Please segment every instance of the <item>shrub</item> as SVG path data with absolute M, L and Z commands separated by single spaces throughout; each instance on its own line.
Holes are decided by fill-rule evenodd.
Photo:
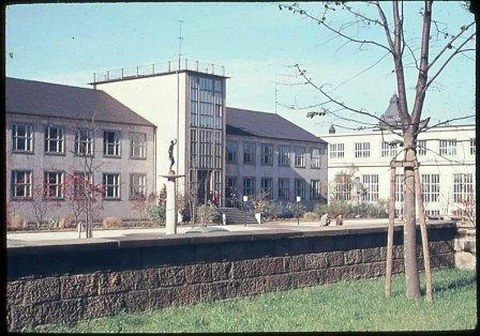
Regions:
M 318 214 L 314 212 L 305 212 L 303 215 L 302 220 L 308 222 L 318 221 L 319 219 Z
M 388 218 L 387 204 L 384 200 L 379 200 L 378 203 L 371 203 L 363 202 L 355 204 L 350 203 L 345 201 L 331 200 L 330 204 L 319 204 L 315 207 L 314 211 L 320 218 L 324 213 L 329 213 L 333 217 L 338 215 L 342 215 L 344 219 L 347 218 L 354 218 L 358 217 L 363 218 Z
M 14 213 L 9 213 L 7 216 L 7 230 L 14 230 L 21 229 L 24 225 L 24 221 L 23 217 L 18 214 Z
M 61 217 L 58 223 L 58 227 L 62 229 L 65 228 L 72 228 L 76 227 L 75 221 L 73 216 L 69 215 L 65 217 Z
M 56 218 L 52 216 L 48 216 L 44 219 L 43 223 L 49 228 L 57 228 L 59 225 L 59 220 Z
M 116 217 L 107 217 L 102 220 L 102 227 L 107 228 L 118 228 L 122 226 L 123 224 L 122 220 Z
M 166 215 L 166 206 L 164 202 L 159 203 L 161 204 L 155 204 L 153 203 L 148 205 L 147 210 L 147 214 L 149 219 L 154 222 L 158 224 L 163 224 L 165 223 Z
M 291 216 L 291 217 L 285 217 L 286 218 L 290 218 L 294 217 L 295 218 L 299 218 L 303 216 L 303 215 L 306 211 L 306 207 L 301 203 L 287 203 L 285 207 L 285 208 Z
M 219 210 L 216 206 L 212 205 L 202 205 L 197 208 L 196 213 L 201 223 L 205 224 L 206 223 L 219 223 L 221 220 L 221 214 Z

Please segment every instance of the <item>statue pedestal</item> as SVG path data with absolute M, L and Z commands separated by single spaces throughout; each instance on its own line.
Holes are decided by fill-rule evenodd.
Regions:
M 177 223 L 177 206 L 176 201 L 177 197 L 176 192 L 176 180 L 181 177 L 183 177 L 186 175 L 179 175 L 175 174 L 175 172 L 171 170 L 167 175 L 159 175 L 167 179 L 166 190 L 167 195 L 166 202 L 166 234 L 177 234 L 177 229 L 176 227 Z

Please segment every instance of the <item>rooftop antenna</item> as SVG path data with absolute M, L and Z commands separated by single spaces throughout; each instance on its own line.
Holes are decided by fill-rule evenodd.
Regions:
M 184 22 L 183 20 L 179 20 L 179 34 L 178 41 L 179 39 L 178 45 L 178 69 L 180 69 L 181 62 L 181 58 L 182 54 L 181 55 L 182 47 L 183 38 L 182 33 L 182 25 Z

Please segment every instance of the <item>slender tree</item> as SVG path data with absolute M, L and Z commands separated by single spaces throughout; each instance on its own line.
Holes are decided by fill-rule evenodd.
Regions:
M 402 138 L 404 160 L 410 162 L 416 161 L 416 141 L 420 132 L 444 123 L 429 126 L 429 118 L 422 119 L 425 98 L 428 90 L 448 65 L 458 56 L 475 50 L 472 46 L 476 34 L 474 20 L 462 26 L 456 32 L 451 33 L 440 27 L 439 23 L 433 19 L 433 1 L 425 0 L 421 12 L 421 27 L 419 45 L 414 46 L 413 42 L 419 40 L 406 40 L 403 21 L 408 15 L 404 10 L 404 1 L 385 2 L 371 1 L 349 3 L 344 1 L 324 2 L 320 16 L 305 9 L 303 5 L 296 3 L 289 5 L 279 4 L 279 10 L 285 9 L 315 22 L 321 27 L 341 39 L 347 44 L 357 44 L 361 50 L 368 47 L 377 48 L 385 53 L 384 57 L 390 56 L 393 63 L 398 101 L 398 106 L 401 122 L 399 127 L 386 121 L 362 108 L 354 108 L 326 89 L 324 85 L 318 85 L 299 64 L 295 66 L 304 83 L 316 89 L 325 100 L 317 105 L 321 111 L 308 113 L 308 117 L 331 114 L 341 119 L 352 121 L 339 113 L 343 111 L 352 112 L 358 116 L 371 117 Z M 404 167 L 404 237 L 406 292 L 407 298 L 418 298 L 420 294 L 419 276 L 415 249 L 416 243 L 415 213 L 416 203 L 414 172 L 413 167 Z M 409 106 L 408 102 L 405 70 L 407 58 L 413 60 L 417 74 L 413 103 Z M 350 15 L 352 20 L 338 25 L 327 20 L 330 13 L 340 10 Z M 384 39 L 376 39 L 372 32 L 371 38 L 365 38 L 357 31 L 370 32 L 369 27 L 379 27 Z M 431 56 L 432 35 L 443 38 L 444 46 L 436 49 L 437 53 Z M 355 33 L 351 31 L 352 25 L 359 28 Z M 387 6 L 390 6 L 391 14 L 387 16 Z M 473 117 L 466 116 L 453 119 L 458 120 Z

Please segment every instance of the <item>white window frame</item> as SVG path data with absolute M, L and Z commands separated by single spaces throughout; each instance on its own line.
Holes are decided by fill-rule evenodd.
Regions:
M 136 132 L 132 132 L 134 133 L 130 133 L 130 158 L 135 159 L 146 159 L 147 157 L 147 137 L 146 133 Z
M 106 200 L 120 200 L 121 198 L 121 178 L 120 173 L 103 173 L 103 177 L 102 179 L 104 187 L 104 193 L 103 198 Z M 110 182 L 108 181 L 109 177 L 113 178 L 114 179 Z
M 32 170 L 11 170 L 11 198 L 16 200 L 21 199 L 32 199 Z M 21 188 L 22 192 L 20 193 L 16 192 L 20 189 L 17 188 Z
M 439 140 L 439 154 L 442 156 L 456 156 L 457 154 L 457 140 L 455 139 L 443 139 Z
M 358 143 L 355 143 L 354 146 L 354 157 L 357 158 L 369 158 L 370 156 L 370 142 L 362 142 Z
M 440 174 L 421 174 L 421 179 L 424 201 L 426 203 L 435 203 L 439 202 L 440 194 Z
M 300 196 L 302 200 L 305 200 L 306 198 L 306 181 L 303 179 L 295 179 L 294 182 L 295 197 Z
M 88 128 L 78 128 L 75 132 L 75 154 L 83 156 L 93 156 L 94 152 L 93 130 Z
M 417 140 L 416 143 L 417 152 L 417 156 L 425 156 L 427 152 L 427 140 Z
M 316 179 L 310 181 L 311 195 L 311 199 L 320 199 L 321 197 L 321 180 Z
M 61 126 L 49 125 L 45 127 L 45 153 L 50 154 L 64 154 L 64 150 L 65 148 L 64 144 L 65 140 L 65 132 L 64 127 Z M 56 137 L 52 137 L 51 133 L 53 129 L 57 129 L 57 133 Z M 56 144 L 57 148 L 57 150 L 52 150 L 53 144 Z
M 256 144 L 253 142 L 243 142 L 243 164 L 246 165 L 255 165 L 256 161 Z M 249 158 L 248 160 L 246 159 Z
M 396 143 L 392 144 L 388 142 L 382 142 L 381 145 L 381 157 L 394 157 L 396 154 L 397 156 L 398 148 L 398 144 Z
M 278 178 L 278 199 L 289 200 L 290 198 L 290 179 L 286 178 Z
M 364 187 L 365 192 L 363 194 L 362 200 L 368 202 L 377 202 L 379 198 L 379 175 L 377 174 L 365 174 L 367 175 L 362 175 L 362 184 Z
M 34 138 L 33 129 L 33 125 L 24 123 L 13 123 L 12 126 L 12 148 L 13 152 L 28 153 L 33 153 L 33 136 Z M 24 132 L 20 133 L 19 131 L 19 127 L 24 127 Z M 19 148 L 21 143 L 23 143 L 23 148 Z
M 256 196 L 255 189 L 255 177 L 247 176 L 243 178 L 243 195 L 248 196 L 253 198 Z M 251 182 L 252 183 L 247 183 L 247 182 Z
M 290 165 L 290 146 L 286 145 L 279 145 L 278 148 L 278 166 L 285 167 L 289 167 Z
M 63 171 L 44 171 L 44 191 L 46 199 L 64 199 L 64 177 L 65 175 Z
M 472 173 L 457 173 L 453 175 L 453 200 L 455 203 L 459 203 L 471 201 L 475 198 L 474 185 L 473 183 L 474 179 Z
M 344 153 L 345 147 L 344 143 L 333 143 L 335 144 L 330 144 L 330 158 L 334 159 L 337 158 L 344 158 Z
M 135 199 L 142 198 L 146 199 L 147 193 L 146 194 L 147 178 L 147 174 L 143 173 L 131 173 L 130 176 L 130 199 Z
M 264 166 L 273 166 L 273 144 L 262 143 L 261 146 L 261 165 Z
M 273 178 L 269 177 L 262 177 L 261 179 L 260 188 L 260 192 L 268 199 L 272 199 L 273 197 Z
M 313 147 L 311 151 L 311 168 L 321 168 L 322 149 L 317 147 Z
M 403 202 L 404 200 L 404 174 L 396 174 L 395 177 L 395 201 L 398 202 Z
M 238 150 L 237 143 L 236 141 L 227 140 L 226 145 L 226 162 L 232 164 L 236 164 L 237 162 L 237 154 Z
M 303 168 L 307 165 L 305 164 L 306 158 L 306 148 L 304 147 L 295 147 L 295 167 L 298 167 Z
M 103 147 L 103 152 L 105 157 L 121 157 L 121 136 L 120 131 L 116 130 L 104 130 L 103 135 L 104 146 Z M 112 143 L 109 139 L 110 134 L 113 134 L 114 138 Z

